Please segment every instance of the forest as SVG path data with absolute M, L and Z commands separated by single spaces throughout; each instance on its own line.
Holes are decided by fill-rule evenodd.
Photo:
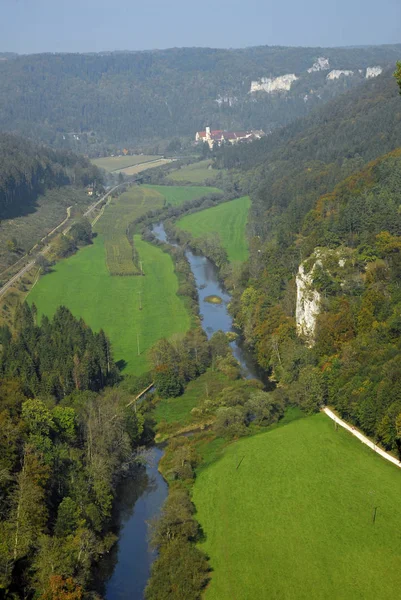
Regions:
M 102 181 L 101 172 L 84 157 L 65 151 L 56 151 L 44 146 L 39 146 L 26 139 L 9 134 L 0 134 L 0 217 L 5 218 L 23 213 L 26 207 L 33 204 L 39 195 L 50 189 L 70 185 L 78 187 L 84 187 L 90 184 L 100 185 Z
M 1 330 L 0 447 L 0 589 L 8 592 L 9 597 L 26 597 L 35 592 L 38 597 L 80 599 L 91 580 L 91 566 L 116 540 L 108 528 L 116 482 L 122 470 L 128 470 L 134 459 L 133 450 L 141 438 L 144 422 L 141 414 L 128 407 L 131 396 L 125 389 L 108 387 L 119 380 L 109 341 L 102 331 L 96 334 L 81 320 L 76 320 L 66 308 L 60 307 L 52 319 L 43 318 L 41 324 L 37 325 L 35 307 L 22 304 L 16 316 L 16 331 L 13 337 L 6 327 Z
M 108 145 L 137 144 L 146 140 L 170 139 L 176 136 L 194 136 L 195 131 L 203 129 L 208 124 L 215 128 L 233 129 L 263 129 L 268 132 L 279 126 L 288 124 L 351 87 L 357 86 L 365 80 L 365 68 L 377 65 L 386 68 L 394 64 L 400 54 L 400 46 L 386 46 L 355 48 L 295 48 L 263 46 L 236 50 L 189 48 L 146 52 L 85 54 L 46 54 L 11 57 L 0 62 L 0 78 L 5 84 L 0 91 L 0 130 L 18 132 L 33 139 L 38 139 L 55 147 L 79 150 L 95 155 L 105 151 Z M 249 94 L 251 81 L 264 77 L 275 77 L 293 72 L 299 77 L 287 94 Z M 330 69 L 354 70 L 354 75 L 331 81 L 326 80 L 327 71 L 308 71 L 320 56 L 329 59 Z

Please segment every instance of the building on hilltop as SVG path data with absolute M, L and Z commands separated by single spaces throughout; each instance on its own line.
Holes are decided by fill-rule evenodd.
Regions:
M 195 143 L 208 143 L 211 150 L 215 145 L 220 146 L 224 143 L 229 143 L 234 144 L 240 142 L 250 142 L 265 136 L 265 133 L 261 130 L 242 131 L 231 132 L 220 130 L 213 130 L 209 127 L 205 127 L 205 131 L 196 132 L 195 139 Z

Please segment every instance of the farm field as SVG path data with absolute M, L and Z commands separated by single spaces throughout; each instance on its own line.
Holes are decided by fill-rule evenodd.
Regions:
M 246 234 L 246 227 L 250 205 L 250 198 L 245 196 L 193 214 L 185 216 L 177 221 L 178 227 L 191 233 L 195 238 L 210 234 L 218 234 L 220 238 L 221 244 L 226 251 L 230 262 L 247 260 L 248 254 L 248 248 Z
M 98 167 L 104 169 L 109 172 L 117 171 L 129 167 L 154 160 L 160 159 L 161 157 L 157 155 L 134 155 L 132 156 L 124 156 L 104 157 L 95 159 L 91 159 L 91 162 Z
M 180 205 L 187 201 L 194 200 L 210 194 L 220 194 L 223 192 L 215 187 L 201 186 L 174 186 L 152 185 L 144 185 L 140 187 L 155 191 L 162 195 L 167 204 L 174 206 Z
M 133 259 L 133 249 L 126 234 L 127 226 L 137 218 L 141 216 L 150 210 L 161 208 L 164 202 L 163 197 L 155 191 L 139 186 L 134 185 L 119 197 L 113 198 L 101 217 L 95 227 L 95 231 L 102 235 L 106 251 L 106 260 L 107 266 L 111 275 L 134 275 L 140 272 L 139 266 L 134 264 Z
M 199 162 L 188 165 L 170 173 L 166 178 L 172 181 L 185 181 L 193 183 L 204 183 L 208 179 L 213 179 L 216 175 L 217 171 L 207 168 L 212 164 L 212 160 L 205 160 Z
M 401 515 L 401 474 L 397 468 L 383 460 L 341 428 L 336 431 L 333 422 L 322 413 L 291 423 L 220 448 L 220 458 L 198 472 L 193 491 L 193 499 L 205 537 L 200 547 L 210 556 L 212 579 L 204 595 L 205 600 L 304 599 L 380 599 L 398 597 L 401 584 L 401 540 L 398 532 Z M 377 510 L 375 523 L 373 519 L 375 506 Z
M 141 240 L 139 236 L 134 236 L 134 242 L 142 260 L 145 276 L 118 277 L 110 276 L 106 266 L 106 254 L 103 236 L 98 235 L 93 245 L 82 248 L 77 254 L 56 264 L 53 272 L 41 278 L 28 297 L 28 301 L 37 305 L 39 315 L 52 315 L 60 304 L 67 306 L 75 316 L 82 317 L 88 325 L 97 331 L 102 328 L 110 338 L 115 360 L 122 360 L 126 362 L 126 372 L 139 374 L 149 370 L 147 352 L 158 339 L 187 331 L 190 326 L 190 317 L 181 298 L 177 296 L 178 283 L 171 257 L 158 248 Z M 137 343 L 139 339 L 140 355 L 137 355 Z
M 127 176 L 139 174 L 141 172 L 149 169 L 159 167 L 170 163 L 175 159 L 169 159 L 162 158 L 146 163 L 142 163 L 134 165 L 114 171 L 114 173 L 122 173 Z

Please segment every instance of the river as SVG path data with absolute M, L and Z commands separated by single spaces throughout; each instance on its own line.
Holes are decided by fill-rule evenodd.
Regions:
M 148 546 L 149 520 L 157 516 L 168 492 L 167 484 L 158 471 L 158 463 L 163 453 L 161 449 L 155 446 L 148 451 L 146 466 L 140 466 L 135 469 L 133 476 L 122 481 L 117 491 L 118 500 L 115 507 L 114 516 L 118 537 L 118 541 L 111 552 L 100 562 L 99 577 L 104 583 L 102 592 L 107 600 L 143 600 L 145 587 L 150 574 L 150 568 L 155 556 Z M 203 328 L 209 338 L 217 331 L 235 332 L 231 315 L 228 310 L 230 295 L 219 280 L 217 267 L 207 258 L 187 250 L 186 255 L 195 278 L 199 297 L 199 305 Z M 256 368 L 251 357 L 238 338 L 231 343 L 233 353 L 241 365 L 244 376 L 248 378 L 260 378 L 260 374 Z M 168 242 L 163 223 L 153 226 L 153 232 L 157 239 L 164 242 Z M 205 298 L 213 295 L 219 296 L 222 300 L 221 304 L 208 303 Z

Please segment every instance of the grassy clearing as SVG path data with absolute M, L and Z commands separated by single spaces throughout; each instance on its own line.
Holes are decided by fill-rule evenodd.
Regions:
M 216 188 L 204 186 L 174 186 L 152 185 L 144 185 L 143 187 L 157 192 L 165 198 L 166 204 L 169 204 L 173 206 L 177 206 L 183 204 L 184 202 L 193 200 L 212 194 L 218 194 L 223 192 Z
M 187 331 L 190 326 L 190 318 L 182 299 L 176 295 L 178 284 L 171 258 L 156 247 L 141 240 L 139 236 L 134 236 L 134 243 L 143 261 L 145 277 L 111 277 L 107 269 L 105 259 L 105 246 L 103 237 L 99 235 L 95 240 L 93 245 L 83 248 L 75 255 L 58 263 L 54 268 L 54 272 L 41 278 L 28 297 L 28 301 L 36 303 L 39 314 L 52 315 L 59 305 L 65 305 L 77 316 L 82 317 L 89 326 L 96 330 L 103 328 L 111 340 L 115 359 L 127 361 L 126 372 L 140 374 L 148 370 L 147 352 L 158 339 Z M 137 342 L 139 338 L 140 356 L 137 355 Z M 142 310 L 139 309 L 141 300 Z
M 159 159 L 160 157 L 156 155 L 135 155 L 133 156 L 124 156 L 104 157 L 90 160 L 92 163 L 100 168 L 102 168 L 109 172 L 117 171 L 123 169 L 140 164 L 146 162 Z
M 217 171 L 212 169 L 207 168 L 212 164 L 212 160 L 205 160 L 199 162 L 188 165 L 181 168 L 170 173 L 166 178 L 172 181 L 182 181 L 194 183 L 203 183 L 209 179 L 213 179 L 216 175 Z
M 106 250 L 106 260 L 107 266 L 111 275 L 134 275 L 140 272 L 139 266 L 133 262 L 133 251 L 132 240 L 127 237 L 127 226 L 137 218 L 150 210 L 161 208 L 164 201 L 163 197 L 155 191 L 137 186 L 132 186 L 129 190 L 117 198 L 113 198 L 110 203 L 106 208 L 102 217 L 98 222 L 95 229 L 103 238 Z
M 248 249 L 246 235 L 246 227 L 250 205 L 250 198 L 246 196 L 219 205 L 184 217 L 177 222 L 177 226 L 182 229 L 188 231 L 196 238 L 209 234 L 218 233 L 221 243 L 227 252 L 230 262 L 247 260 L 248 254 Z
M 213 571 L 211 582 L 205 594 L 205 600 L 251 600 L 255 598 L 300 599 L 380 599 L 398 597 L 401 584 L 401 540 L 398 533 L 401 511 L 399 500 L 401 489 L 401 475 L 395 467 L 387 463 L 340 428 L 336 432 L 330 419 L 322 414 L 300 420 L 226 446 L 219 439 L 205 446 L 205 460 L 221 455 L 220 459 L 199 472 L 194 488 L 193 499 L 197 508 L 197 516 L 206 536 L 201 548 L 210 556 Z M 374 507 L 378 507 L 376 521 L 372 522 Z

